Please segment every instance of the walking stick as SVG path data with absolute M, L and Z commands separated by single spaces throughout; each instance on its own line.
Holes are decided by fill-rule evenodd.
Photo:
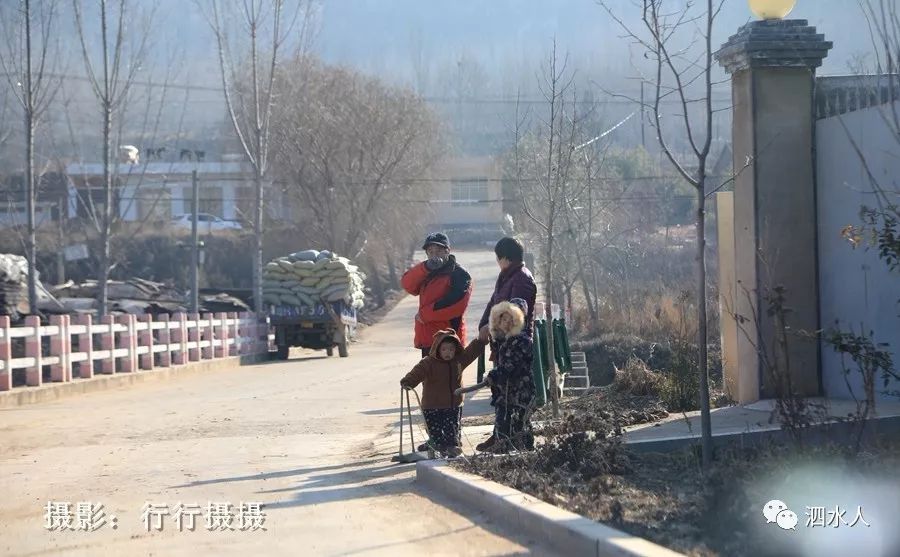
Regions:
M 401 386 L 400 397 L 400 406 L 399 404 L 400 412 L 400 442 L 397 459 L 400 460 L 402 457 L 403 433 L 403 410 L 404 394 L 404 390 Z
M 416 451 L 413 429 L 411 409 L 411 404 L 409 392 L 411 390 L 415 395 L 420 408 L 421 408 L 421 401 L 419 397 L 418 392 L 413 389 L 406 389 L 401 387 L 400 406 L 400 444 L 397 457 L 392 457 L 392 461 L 403 463 L 412 463 L 421 460 L 428 460 L 435 457 L 434 451 L 431 447 L 426 454 Z M 402 446 L 403 446 L 404 397 L 406 406 L 405 410 L 409 424 L 409 434 L 411 445 L 411 450 L 409 454 L 403 454 Z
M 416 448 L 413 435 L 413 431 L 411 411 L 411 405 L 409 395 L 409 390 L 406 390 L 406 399 L 408 418 L 409 429 L 411 446 L 411 452 L 415 452 Z M 402 422 L 401 424 L 401 431 L 402 429 Z
M 458 396 L 479 390 L 489 385 L 486 379 L 469 387 L 462 387 L 454 391 L 454 394 Z

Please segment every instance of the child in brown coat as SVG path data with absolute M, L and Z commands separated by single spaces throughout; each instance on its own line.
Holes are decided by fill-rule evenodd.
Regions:
M 401 381 L 401 386 L 410 390 L 421 383 L 423 387 L 421 406 L 430 438 L 436 449 L 451 456 L 458 456 L 461 452 L 460 424 L 463 399 L 462 395 L 457 395 L 453 392 L 462 386 L 462 371 L 480 356 L 486 343 L 476 340 L 472 342 L 464 350 L 459 336 L 451 329 L 436 332 L 428 357 L 422 359 Z

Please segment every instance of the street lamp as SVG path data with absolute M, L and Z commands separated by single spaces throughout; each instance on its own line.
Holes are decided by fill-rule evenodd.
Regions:
M 796 0 L 748 0 L 750 8 L 758 18 L 767 20 L 778 19 L 782 19 L 790 13 L 796 4 Z

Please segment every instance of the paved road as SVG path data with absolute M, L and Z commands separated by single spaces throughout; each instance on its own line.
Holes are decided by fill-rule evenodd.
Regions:
M 416 489 L 412 467 L 390 464 L 390 454 L 374 448 L 397 422 L 398 379 L 417 359 L 409 345 L 416 300 L 408 297 L 380 324 L 367 330 L 347 359 L 324 359 L 316 353 L 295 353 L 290 361 L 248 366 L 228 371 L 205 373 L 85 395 L 56 402 L 0 410 L 0 555 L 409 555 L 424 552 L 439 555 L 494 555 L 547 554 L 525 535 L 517 536 L 436 496 Z M 147 531 L 142 521 L 142 507 L 148 502 L 174 508 L 179 504 L 231 503 L 264 502 L 266 531 L 208 531 L 201 519 L 195 531 L 178 531 L 171 516 L 164 518 L 163 531 Z M 48 532 L 44 527 L 44 505 L 49 501 L 102 503 L 107 514 L 116 516 L 117 529 L 108 525 L 94 532 Z M 475 323 L 498 272 L 491 252 L 460 254 L 460 259 L 474 274 L 478 289 L 471 311 Z

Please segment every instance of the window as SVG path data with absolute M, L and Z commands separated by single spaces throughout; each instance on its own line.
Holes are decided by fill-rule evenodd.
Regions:
M 474 179 L 457 180 L 452 183 L 452 206 L 464 206 L 486 202 L 488 198 L 487 178 L 472 178 Z

